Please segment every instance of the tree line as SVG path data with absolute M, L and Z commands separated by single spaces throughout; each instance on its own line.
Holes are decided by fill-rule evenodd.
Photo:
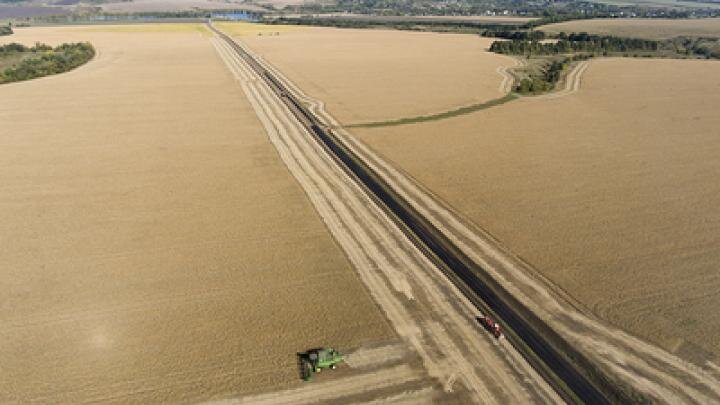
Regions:
M 490 37 L 507 39 L 511 40 L 534 41 L 538 41 L 542 40 L 546 38 L 546 33 L 543 31 L 531 30 L 524 30 L 492 29 L 488 29 L 480 34 L 485 37 Z
M 560 33 L 557 42 L 542 43 L 536 40 L 528 40 L 494 41 L 489 50 L 496 53 L 515 55 L 546 55 L 576 53 L 605 54 L 609 53 L 642 52 L 654 52 L 661 48 L 660 41 L 609 36 L 592 35 L 585 33 L 574 33 L 570 34 Z
M 95 49 L 90 43 L 77 43 L 63 44 L 54 48 L 45 44 L 37 43 L 31 48 L 15 42 L 0 46 L 0 58 L 20 54 L 28 54 L 28 56 L 0 73 L 0 83 L 20 81 L 69 71 L 87 62 L 95 56 Z
M 492 52 L 511 55 L 541 56 L 546 55 L 561 55 L 581 53 L 586 54 L 600 55 L 619 54 L 624 56 L 665 57 L 683 58 L 694 57 L 720 59 L 720 39 L 716 38 L 679 37 L 663 40 L 653 40 L 594 35 L 585 33 L 557 34 L 557 42 L 540 42 L 544 36 L 535 36 L 533 32 L 526 31 L 508 32 L 494 32 L 497 37 L 511 39 L 507 41 L 494 41 L 490 48 Z
M 375 17 L 371 16 L 363 17 L 324 17 L 300 16 L 298 17 L 290 17 L 268 18 L 261 21 L 266 24 L 283 25 L 300 25 L 327 26 L 341 28 L 354 28 L 358 29 L 371 28 L 384 28 L 402 30 L 440 32 L 452 32 L 473 33 L 493 37 L 498 37 L 490 33 L 499 32 L 520 32 L 521 24 L 509 24 L 480 21 L 423 20 L 409 19 L 403 19 L 403 17 L 387 17 L 383 16 Z

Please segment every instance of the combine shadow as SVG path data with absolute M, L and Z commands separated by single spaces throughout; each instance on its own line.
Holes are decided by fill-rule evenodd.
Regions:
M 297 369 L 299 378 L 305 381 L 309 381 L 312 376 L 311 363 L 308 352 L 296 352 L 297 358 Z
M 307 364 L 307 353 L 303 352 L 297 352 L 297 370 L 299 378 L 305 381 L 309 381 L 309 370 Z

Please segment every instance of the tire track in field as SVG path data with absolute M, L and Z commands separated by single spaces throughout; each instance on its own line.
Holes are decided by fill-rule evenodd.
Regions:
M 387 216 L 336 163 L 265 84 L 225 42 L 213 39 L 219 54 L 241 85 L 284 163 L 303 188 L 316 210 L 355 268 L 358 274 L 401 338 L 422 359 L 425 375 L 450 392 L 456 384 L 462 384 L 476 402 L 487 403 L 541 401 L 554 403 L 558 398 L 546 389 L 542 381 L 538 384 L 517 359 L 506 353 L 509 349 L 505 342 L 498 343 L 480 328 L 474 320 L 477 311 L 405 236 Z M 435 327 L 427 328 L 432 323 L 437 323 Z
M 579 91 L 582 77 L 589 65 L 589 61 L 581 61 L 573 67 L 573 69 L 565 75 L 564 87 L 560 90 L 545 94 L 536 96 L 530 96 L 531 99 L 554 99 L 563 97 L 577 93 Z M 499 86 L 499 92 L 508 93 L 512 91 L 512 87 L 515 79 L 509 70 L 527 66 L 527 63 L 521 59 L 515 58 L 515 63 L 511 66 L 500 66 L 495 71 L 504 78 Z
M 327 125 L 333 127 L 336 133 L 345 144 L 366 162 L 423 215 L 429 219 L 469 256 L 485 269 L 516 297 L 570 341 L 608 369 L 617 372 L 637 389 L 663 401 L 674 403 L 720 403 L 720 381 L 709 371 L 687 362 L 660 348 L 606 324 L 593 316 L 580 311 L 571 298 L 558 289 L 529 265 L 511 253 L 489 234 L 473 225 L 406 174 L 399 171 L 348 132 L 326 111 L 323 103 L 306 95 L 285 76 L 262 58 L 257 59 L 272 72 Z M 581 78 L 589 65 L 589 61 L 582 61 L 570 72 L 564 89 L 559 93 L 549 94 L 538 98 L 557 98 L 576 93 L 580 88 Z
M 513 58 L 513 65 L 509 66 L 499 66 L 496 71 L 503 79 L 499 86 L 498 90 L 502 93 L 506 94 L 511 92 L 515 79 L 513 75 L 508 71 L 527 65 L 524 61 L 517 58 Z
M 571 95 L 576 93 L 579 91 L 582 77 L 589 66 L 590 62 L 588 61 L 580 61 L 567 75 L 565 81 L 565 87 L 561 90 L 532 98 L 539 99 L 555 99 Z

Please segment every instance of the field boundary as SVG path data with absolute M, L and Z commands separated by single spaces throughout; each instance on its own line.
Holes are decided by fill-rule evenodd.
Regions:
M 402 125 L 419 123 L 431 121 L 435 121 L 472 113 L 496 106 L 504 104 L 520 97 L 514 93 L 510 93 L 502 97 L 485 102 L 461 107 L 451 110 L 429 115 L 425 115 L 389 120 L 345 125 L 346 128 L 371 128 L 395 126 Z
M 497 72 L 504 77 L 499 89 L 509 92 L 504 96 L 481 103 L 473 104 L 434 114 L 416 116 L 380 121 L 344 125 L 345 128 L 373 128 L 388 127 L 436 121 L 474 113 L 486 109 L 505 104 L 520 98 L 556 99 L 579 92 L 581 79 L 589 64 L 589 61 L 582 61 L 563 73 L 564 86 L 561 90 L 556 88 L 549 92 L 536 95 L 531 94 L 522 95 L 512 91 L 518 80 L 513 71 L 527 66 L 521 59 L 517 58 L 514 66 L 497 68 Z

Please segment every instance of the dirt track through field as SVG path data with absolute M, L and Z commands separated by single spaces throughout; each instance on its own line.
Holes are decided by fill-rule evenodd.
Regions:
M 507 71 L 518 67 L 523 65 L 523 62 L 518 58 L 516 58 L 511 66 L 497 66 L 496 71 L 503 79 L 499 86 L 498 91 L 506 94 L 512 91 L 514 82 L 514 76 Z
M 496 341 L 475 322 L 476 310 L 448 280 L 412 245 L 395 225 L 341 169 L 275 96 L 263 81 L 259 81 L 241 59 L 222 41 L 214 40 L 216 47 L 248 96 L 284 162 L 299 182 L 336 239 L 343 248 L 371 293 L 404 343 L 421 358 L 425 377 L 439 385 L 439 393 L 484 403 L 541 401 L 558 402 L 556 395 L 514 351 L 504 340 Z
M 461 218 L 449 207 L 438 202 L 429 191 L 395 168 L 342 128 L 340 124 L 326 111 L 323 103 L 307 96 L 277 69 L 265 61 L 265 66 L 276 74 L 318 115 L 341 136 L 350 147 L 379 173 L 424 215 L 449 236 L 462 250 L 495 276 L 505 287 L 575 345 L 582 348 L 607 369 L 622 376 L 622 379 L 651 396 L 671 403 L 714 402 L 720 400 L 720 382 L 709 373 L 663 350 L 605 324 L 593 317 L 579 311 L 570 298 L 530 268 L 490 236 Z M 589 63 L 580 63 L 573 71 L 564 91 L 573 94 L 579 90 L 580 80 Z

